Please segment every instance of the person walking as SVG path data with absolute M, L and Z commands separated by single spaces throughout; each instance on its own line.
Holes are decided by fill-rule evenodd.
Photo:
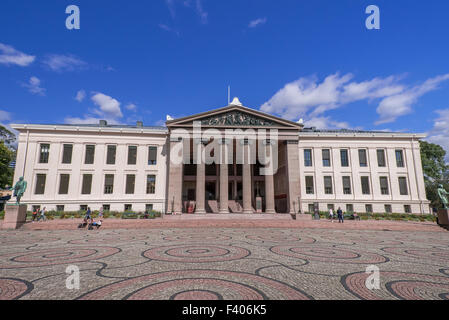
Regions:
M 98 217 L 100 220 L 103 219 L 103 207 L 100 207 L 99 213 Z
M 33 211 L 32 216 L 32 223 L 34 223 L 37 217 L 39 211 L 37 208 Z
M 331 208 L 329 208 L 329 218 L 330 218 L 332 223 L 333 223 L 334 215 L 333 209 Z
M 85 219 L 88 221 L 90 221 L 90 224 L 92 222 L 91 211 L 90 207 L 88 207 L 86 212 Z
M 343 213 L 340 207 L 339 207 L 337 211 L 338 219 L 339 219 L 339 223 L 344 223 L 344 218 Z
M 39 215 L 38 221 L 42 220 L 45 221 L 47 220 L 45 215 L 46 211 L 46 207 L 44 207 L 40 212 L 40 217 Z

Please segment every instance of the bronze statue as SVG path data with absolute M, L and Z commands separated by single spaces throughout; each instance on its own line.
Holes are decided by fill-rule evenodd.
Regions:
M 444 188 L 442 184 L 440 184 L 438 188 L 438 194 L 440 198 L 442 205 L 443 203 L 443 208 L 446 209 L 448 208 L 448 200 L 446 196 L 447 195 L 449 195 L 449 191 L 448 193 Z
M 27 186 L 27 182 L 25 181 L 23 177 L 20 177 L 18 183 L 17 181 L 13 188 L 10 189 L 14 191 L 13 196 L 16 197 L 16 204 L 18 205 L 20 204 L 20 200 L 26 190 Z

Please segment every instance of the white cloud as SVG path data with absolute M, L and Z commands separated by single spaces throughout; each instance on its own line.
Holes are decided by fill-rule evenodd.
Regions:
M 52 55 L 48 55 L 44 61 L 44 64 L 48 66 L 51 70 L 59 72 L 66 71 L 73 71 L 78 69 L 87 68 L 87 63 L 76 57 L 72 55 L 58 55 L 54 54 Z
M 8 121 L 11 120 L 11 114 L 9 112 L 2 110 L 0 110 L 0 122 L 4 121 Z
M 440 116 L 434 120 L 434 125 L 432 129 L 428 132 L 427 140 L 432 143 L 434 143 L 442 146 L 447 152 L 446 157 L 446 161 L 449 162 L 449 109 L 443 109 L 439 110 L 434 111 Z
M 315 127 L 318 129 L 349 129 L 350 125 L 346 122 L 341 122 L 330 119 L 332 118 L 328 116 L 326 117 L 315 117 L 311 118 L 304 123 L 305 127 Z
M 195 0 L 195 8 L 196 14 L 200 17 L 201 23 L 206 24 L 208 23 L 208 13 L 203 9 L 202 0 Z M 176 19 L 176 7 L 175 0 L 165 0 L 165 2 L 171 15 L 172 19 Z M 191 0 L 183 0 L 183 5 L 188 8 L 192 7 L 191 4 Z
M 26 88 L 27 88 L 30 93 L 39 95 L 44 96 L 45 96 L 45 91 L 47 90 L 41 87 L 40 88 L 41 80 L 34 76 L 33 76 L 29 79 L 28 83 L 22 83 L 22 86 Z
M 265 18 L 259 18 L 255 20 L 254 20 L 249 23 L 249 28 L 254 28 L 260 25 L 262 25 L 266 23 L 267 19 Z
M 35 56 L 28 55 L 24 53 L 17 50 L 11 46 L 0 43 L 0 64 L 11 65 L 16 65 L 24 67 L 29 65 L 34 62 L 35 58 Z
M 200 18 L 202 23 L 205 24 L 209 23 L 208 22 L 208 13 L 204 11 L 202 5 L 201 0 L 196 0 L 196 11 Z
M 170 15 L 173 17 L 171 18 L 175 18 L 176 14 L 175 5 L 174 0 L 165 0 L 167 6 L 170 12 Z
M 123 115 L 121 111 L 120 106 L 121 105 L 119 101 L 113 98 L 102 93 L 97 93 L 91 97 L 91 100 L 100 108 L 93 111 L 99 115 L 103 115 L 109 118 L 119 118 L 123 117 Z
M 341 75 L 337 73 L 328 76 L 321 82 L 315 77 L 304 77 L 287 84 L 259 108 L 265 112 L 276 113 L 290 120 L 296 120 L 301 117 L 322 119 L 319 123 L 323 124 L 323 114 L 330 110 L 338 108 L 353 102 L 366 100 L 368 102 L 375 100 L 380 100 L 377 111 L 381 118 L 376 124 L 394 121 L 398 117 L 410 112 L 412 104 L 416 102 L 419 97 L 428 92 L 437 89 L 439 83 L 449 78 L 449 74 L 430 79 L 415 87 L 410 87 L 401 83 L 403 77 L 391 76 L 384 78 L 375 78 L 359 82 L 352 81 L 354 75 L 350 74 Z
M 83 90 L 79 90 L 76 95 L 75 100 L 79 101 L 77 102 L 81 102 L 85 99 L 86 95 L 86 92 Z
M 127 105 L 126 104 L 125 108 L 130 111 L 135 111 L 137 110 L 137 106 L 135 104 L 131 103 Z

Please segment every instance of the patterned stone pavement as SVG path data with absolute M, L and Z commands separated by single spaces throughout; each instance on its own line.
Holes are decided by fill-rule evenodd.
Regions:
M 358 230 L 272 228 L 163 228 L 130 230 L 122 229 L 84 230 L 0 231 L 0 299 L 190 299 L 196 300 L 229 299 L 272 299 L 276 300 L 327 299 L 449 299 L 449 232 Z M 74 264 L 80 268 L 80 290 L 70 290 L 66 288 L 66 267 Z M 364 284 L 367 278 L 366 267 L 374 265 L 380 269 L 380 290 L 368 290 Z

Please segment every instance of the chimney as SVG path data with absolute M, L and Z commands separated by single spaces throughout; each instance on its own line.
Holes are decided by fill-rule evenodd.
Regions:
M 99 123 L 100 127 L 104 127 L 107 126 L 107 121 L 105 120 L 100 120 Z
M 143 126 L 143 122 L 141 121 L 137 121 L 136 125 L 138 128 L 142 128 Z

